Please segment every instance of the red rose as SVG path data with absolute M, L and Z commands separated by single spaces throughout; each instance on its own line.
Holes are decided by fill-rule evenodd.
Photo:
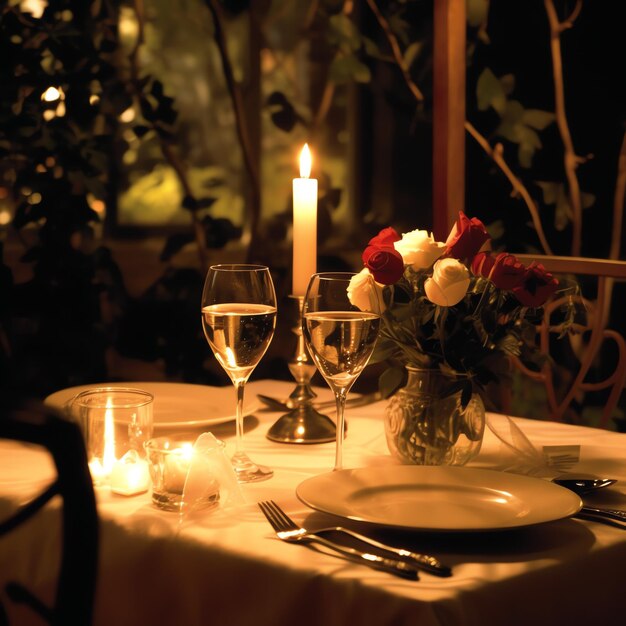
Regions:
M 484 277 L 490 280 L 497 288 L 505 290 L 512 290 L 523 282 L 526 272 L 526 268 L 514 255 L 506 253 L 500 253 L 495 258 L 488 253 L 480 252 L 473 259 L 471 267 L 473 273 Z
M 459 217 L 451 231 L 446 242 L 446 254 L 451 257 L 461 260 L 472 260 L 482 247 L 490 238 L 482 222 L 476 218 L 469 219 L 463 212 L 459 212 Z
M 495 262 L 495 260 L 488 252 L 480 252 L 474 256 L 471 265 L 471 270 L 474 275 L 488 278 Z
M 381 230 L 378 235 L 374 237 L 369 241 L 368 246 L 385 247 L 393 247 L 393 243 L 400 240 L 401 237 L 394 228 L 390 227 Z
M 543 265 L 533 262 L 526 269 L 522 283 L 517 287 L 513 289 L 514 294 L 522 305 L 530 307 L 537 307 L 542 306 L 553 293 L 557 290 L 558 282 L 551 273 L 547 272 Z
M 365 265 L 373 275 L 375 281 L 381 284 L 388 285 L 397 282 L 404 272 L 404 264 L 402 256 L 392 246 L 381 246 L 369 245 L 363 253 L 362 258 Z

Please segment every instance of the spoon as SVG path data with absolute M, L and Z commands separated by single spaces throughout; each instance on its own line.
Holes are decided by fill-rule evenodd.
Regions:
M 583 506 L 575 516 L 584 519 L 601 522 L 621 528 L 626 530 L 626 511 L 618 509 L 611 509 Z M 615 479 L 555 478 L 553 482 L 565 488 L 572 490 L 579 496 L 611 485 L 617 482 Z
M 579 495 L 584 495 L 596 490 L 609 486 L 617 482 L 615 479 L 568 478 L 556 478 L 552 481 L 557 484 L 573 491 Z

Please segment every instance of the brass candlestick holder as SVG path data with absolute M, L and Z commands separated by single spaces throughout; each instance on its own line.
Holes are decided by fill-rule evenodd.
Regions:
M 294 323 L 290 330 L 297 336 L 295 353 L 288 365 L 290 372 L 296 381 L 296 387 L 290 395 L 287 404 L 293 407 L 289 412 L 283 415 L 272 425 L 267 434 L 267 438 L 276 442 L 309 444 L 336 441 L 336 427 L 334 421 L 327 416 L 317 411 L 313 405 L 313 399 L 317 397 L 310 385 L 310 381 L 317 368 L 306 350 L 302 330 L 302 317 L 304 297 L 290 295 L 290 303 L 295 310 Z

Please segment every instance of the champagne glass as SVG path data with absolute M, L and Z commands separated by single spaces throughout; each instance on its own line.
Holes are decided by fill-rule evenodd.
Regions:
M 276 319 L 276 296 L 269 269 L 261 265 L 235 264 L 223 264 L 210 267 L 206 277 L 202 297 L 202 325 L 207 340 L 217 360 L 227 373 L 234 385 L 237 397 L 236 420 L 236 449 L 231 461 L 239 482 L 249 482 L 265 480 L 272 476 L 273 470 L 254 463 L 243 450 L 243 404 L 245 384 L 254 369 L 265 353 L 273 336 Z
M 336 451 L 334 471 L 342 468 L 343 443 L 345 423 L 344 411 L 347 395 L 353 384 L 367 364 L 375 347 L 380 325 L 381 305 L 373 279 L 365 276 L 359 290 L 366 295 L 358 299 L 361 308 L 353 305 L 348 295 L 348 287 L 355 273 L 331 272 L 314 274 L 310 280 L 303 304 L 303 334 L 308 350 L 318 369 L 335 395 L 337 413 L 336 426 Z

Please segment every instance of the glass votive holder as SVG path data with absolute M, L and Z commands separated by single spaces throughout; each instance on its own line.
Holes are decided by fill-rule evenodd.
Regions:
M 149 473 L 145 458 L 144 443 L 153 436 L 153 395 L 141 389 L 118 387 L 100 387 L 86 390 L 76 395 L 69 403 L 70 414 L 79 422 L 84 434 L 88 461 L 93 480 L 96 485 L 110 484 L 112 491 L 125 495 L 132 495 L 146 491 L 149 487 Z
M 157 437 L 145 443 L 152 484 L 152 503 L 160 509 L 182 513 L 186 510 L 204 510 L 217 507 L 220 502 L 220 483 L 216 475 L 214 459 L 211 458 L 212 451 L 198 450 L 194 445 L 195 436 L 182 434 Z M 219 441 L 219 451 L 221 455 L 223 444 Z

